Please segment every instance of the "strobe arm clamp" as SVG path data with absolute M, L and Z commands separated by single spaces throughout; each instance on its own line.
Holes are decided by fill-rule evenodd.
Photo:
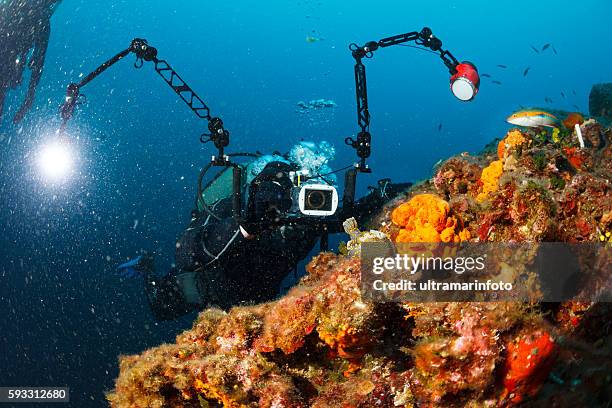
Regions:
M 145 62 L 153 62 L 155 71 L 185 103 L 197 117 L 208 121 L 208 129 L 210 133 L 203 134 L 200 138 L 201 143 L 212 141 L 219 153 L 212 157 L 212 164 L 216 166 L 231 166 L 230 160 L 223 150 L 229 145 L 230 133 L 225 129 L 221 118 L 211 116 L 209 107 L 166 61 L 157 58 L 157 49 L 149 45 L 145 39 L 136 38 L 131 43 L 129 47 L 105 62 L 85 77 L 78 83 L 73 83 L 68 86 L 65 101 L 60 110 L 62 121 L 60 132 L 64 131 L 67 123 L 72 117 L 77 106 L 82 99 L 81 88 L 82 88 L 109 68 L 133 52 L 136 57 L 135 68 L 141 68 Z
M 371 41 L 362 46 L 352 43 L 349 48 L 355 61 L 354 71 L 355 75 L 357 110 L 357 120 L 360 130 L 355 139 L 347 137 L 344 142 L 355 149 L 359 160 L 355 167 L 355 171 L 369 173 L 372 169 L 366 164 L 366 160 L 371 154 L 370 116 L 368 104 L 366 73 L 363 58 L 371 58 L 376 49 L 413 42 L 438 54 L 452 76 L 457 73 L 458 60 L 448 51 L 443 49 L 441 40 L 434 36 L 430 28 L 425 27 L 420 32 L 416 31 L 385 38 L 378 41 Z
M 230 164 L 228 156 L 224 154 L 224 150 L 229 144 L 230 133 L 224 128 L 222 120 L 217 117 L 211 117 L 208 123 L 209 135 L 203 134 L 200 139 L 204 143 L 212 141 L 215 146 L 218 150 L 218 155 L 212 157 L 212 164 L 216 166 L 229 166 Z M 204 137 L 208 137 L 208 139 L 203 139 Z

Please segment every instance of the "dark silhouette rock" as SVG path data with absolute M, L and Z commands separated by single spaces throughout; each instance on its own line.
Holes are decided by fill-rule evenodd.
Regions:
M 612 121 L 612 83 L 600 83 L 602 84 L 597 84 L 592 87 L 589 98 L 589 112 L 591 116 L 593 116 L 604 119 L 608 122 Z

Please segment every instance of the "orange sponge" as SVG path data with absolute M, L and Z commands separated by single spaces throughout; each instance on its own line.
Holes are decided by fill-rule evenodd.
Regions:
M 568 129 L 573 129 L 576 124 L 580 125 L 585 122 L 584 116 L 577 112 L 571 112 L 573 113 L 569 113 L 567 117 L 563 121 L 564 126 Z
M 499 142 L 497 151 L 499 160 L 504 160 L 504 155 L 508 149 L 521 145 L 527 142 L 526 138 L 518 129 L 514 129 L 509 131 L 504 139 Z
M 482 184 L 481 192 L 477 195 L 476 200 L 482 202 L 487 198 L 488 194 L 497 190 L 498 188 L 499 179 L 503 172 L 503 164 L 502 160 L 496 160 L 498 161 L 493 161 L 490 165 L 483 169 L 480 180 Z
M 540 330 L 536 330 L 530 333 L 525 333 L 519 336 L 507 345 L 507 357 L 506 364 L 504 368 L 504 396 L 513 403 L 517 404 L 522 401 L 525 397 L 535 395 L 538 391 L 550 372 L 555 359 L 555 353 L 557 349 L 553 338 L 547 332 Z
M 392 214 L 392 220 L 394 224 L 401 227 L 401 229 L 396 237 L 396 242 L 458 242 L 469 239 L 470 235 L 468 231 L 462 228 L 460 221 L 454 216 L 450 215 L 450 205 L 445 201 L 433 194 L 421 194 L 415 196 L 409 201 L 401 205 L 394 210 Z

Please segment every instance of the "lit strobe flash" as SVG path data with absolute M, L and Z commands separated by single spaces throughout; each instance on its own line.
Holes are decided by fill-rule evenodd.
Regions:
M 73 168 L 74 162 L 74 154 L 69 144 L 61 141 L 54 141 L 42 147 L 37 159 L 39 168 L 42 174 L 41 175 L 52 181 L 59 181 L 66 178 Z

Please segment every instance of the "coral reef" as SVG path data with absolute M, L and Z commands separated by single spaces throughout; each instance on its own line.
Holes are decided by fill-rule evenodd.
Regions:
M 497 302 L 467 303 L 374 303 L 362 300 L 358 242 L 390 238 L 397 242 L 539 242 L 543 241 L 592 242 L 607 246 L 612 227 L 612 204 L 609 178 L 612 166 L 611 131 L 592 119 L 580 124 L 587 147 L 581 149 L 572 134 L 557 134 L 557 140 L 537 129 L 513 130 L 476 157 L 464 153 L 441 164 L 433 178 L 414 186 L 410 192 L 384 208 L 371 227 L 375 231 L 361 235 L 353 222 L 346 225 L 352 239 L 346 254 L 321 253 L 308 264 L 306 276 L 280 300 L 264 304 L 236 307 L 227 312 L 212 308 L 201 313 L 191 329 L 177 336 L 176 343 L 163 345 L 134 356 L 122 356 L 115 389 L 107 395 L 112 407 L 395 407 L 606 406 L 612 396 L 612 337 L 610 330 L 612 307 L 607 303 L 573 302 L 550 304 Z

